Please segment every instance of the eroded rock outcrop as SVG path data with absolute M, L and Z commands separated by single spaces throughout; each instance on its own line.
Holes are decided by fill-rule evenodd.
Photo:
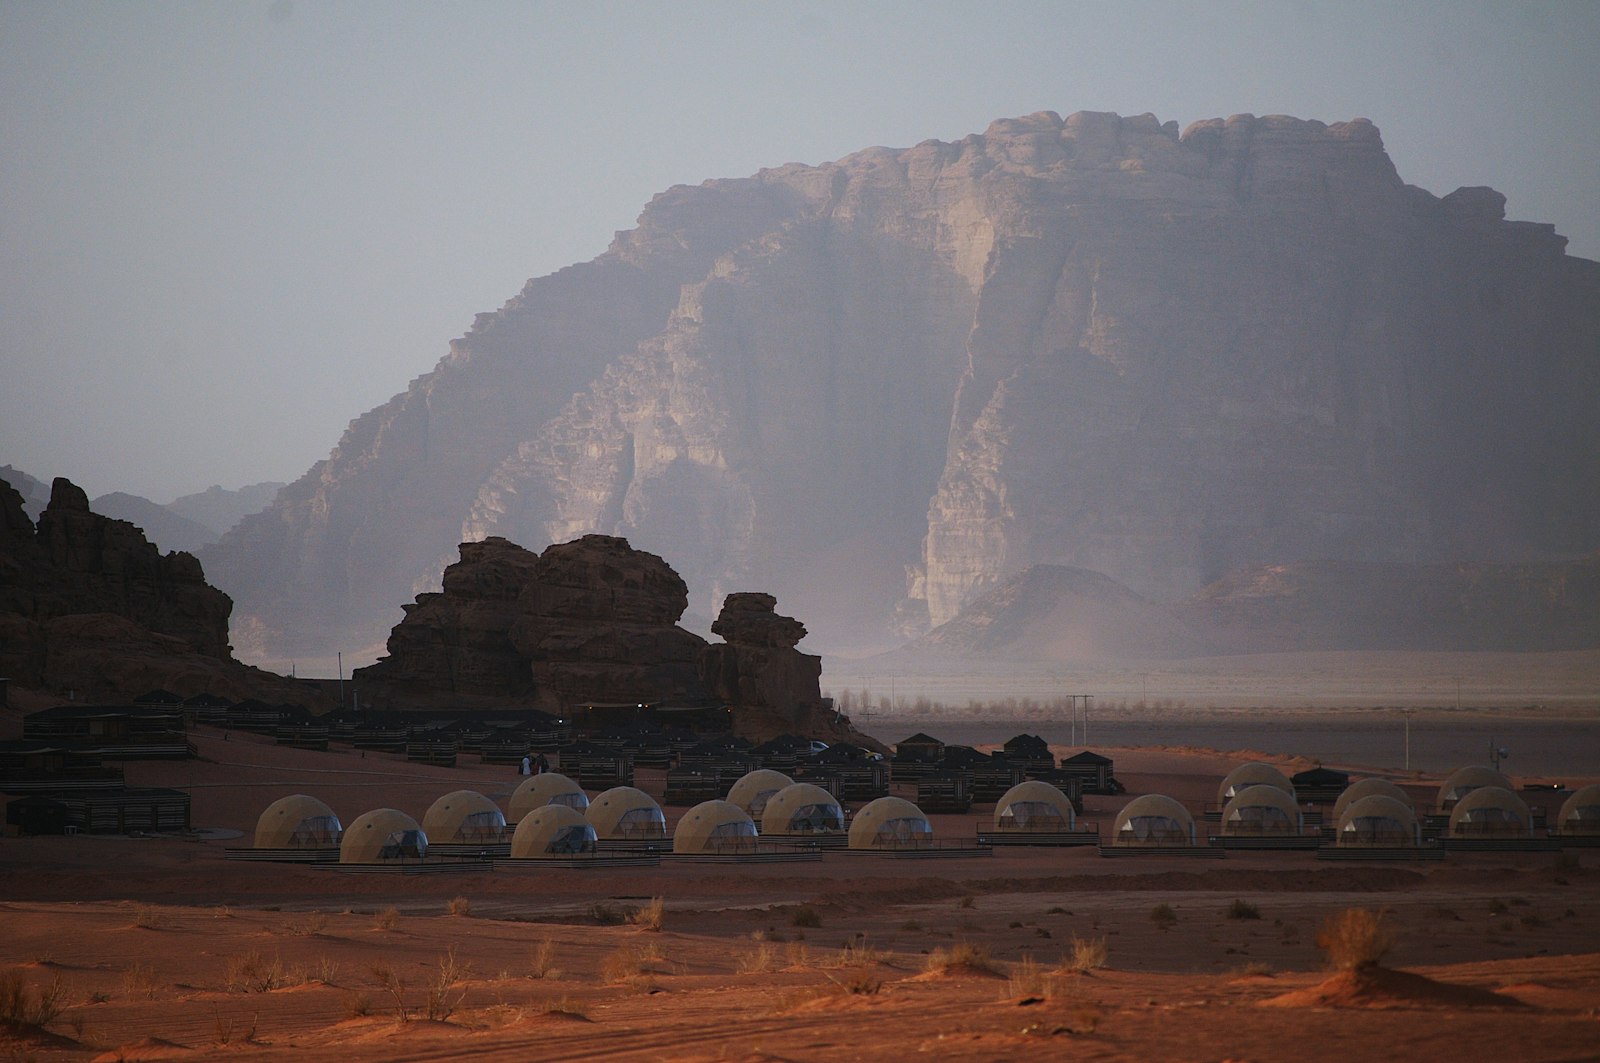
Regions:
M 586 704 L 662 703 L 679 706 L 728 704 L 738 720 L 784 725 L 773 730 L 812 730 L 820 713 L 820 660 L 794 649 L 806 631 L 798 621 L 776 614 L 774 597 L 760 593 L 731 594 L 714 629 L 730 641 L 715 646 L 677 625 L 688 604 L 687 584 L 660 556 L 634 548 L 620 537 L 593 534 L 534 553 L 499 536 L 460 544 L 460 559 L 443 573 L 443 591 L 420 594 L 390 635 L 387 658 L 354 674 L 364 703 L 391 708 L 463 708 L 523 704 L 558 713 Z
M 241 603 L 251 653 L 376 642 L 388 607 L 436 583 L 457 542 L 496 535 L 536 545 L 594 532 L 625 536 L 675 559 L 706 616 L 729 590 L 758 581 L 806 619 L 823 647 L 866 649 L 953 618 L 965 602 L 1036 563 L 1102 572 L 1149 600 L 1177 602 L 1236 568 L 1312 560 L 1396 563 L 1562 560 L 1600 548 L 1600 362 L 1600 264 L 1569 257 L 1551 226 L 1506 220 L 1503 196 L 1483 188 L 1438 197 L 1403 183 L 1372 124 L 1242 115 L 1179 127 L 1151 116 L 1042 113 L 1003 121 L 957 142 L 870 149 L 823 166 L 792 165 L 661 193 L 598 260 L 532 281 L 497 313 L 481 315 L 435 370 L 353 424 L 332 454 L 204 556 Z
M 22 495 L 0 479 L 0 669 L 17 687 L 96 700 L 130 698 L 159 687 L 186 695 L 202 693 L 323 707 L 321 697 L 289 680 L 240 665 L 231 655 L 228 641 L 230 598 L 207 583 L 199 560 L 184 552 L 161 553 L 135 525 L 92 512 L 84 492 L 64 478 L 54 480 L 49 501 L 35 525 L 24 510 Z

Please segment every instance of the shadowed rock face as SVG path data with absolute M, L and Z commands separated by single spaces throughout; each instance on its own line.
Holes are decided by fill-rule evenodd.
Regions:
M 806 631 L 798 621 L 774 613 L 775 598 L 761 593 L 732 594 L 713 628 L 729 639 L 729 645 L 713 645 L 676 625 L 688 603 L 687 585 L 660 556 L 632 548 L 624 538 L 592 534 L 533 553 L 499 536 L 460 544 L 460 560 L 444 572 L 442 592 L 421 594 L 389 636 L 389 656 L 355 674 L 364 704 L 397 708 L 455 708 L 523 704 L 558 713 L 583 704 L 636 702 L 731 705 L 737 718 L 751 716 L 793 729 L 811 730 L 820 711 L 820 660 L 793 648 Z
M 135 525 L 93 513 L 83 490 L 58 477 L 36 526 L 26 515 L 21 494 L 0 479 L 0 671 L 20 687 L 104 701 L 126 699 L 160 687 L 184 695 L 206 693 L 242 699 L 250 697 L 322 708 L 322 697 L 287 679 L 245 667 L 232 659 L 227 637 L 231 599 L 207 584 L 199 560 L 184 552 L 161 554 Z
M 497 535 L 537 545 L 593 532 L 626 536 L 680 565 L 697 611 L 709 615 L 729 588 L 760 581 L 804 617 L 827 649 L 870 648 L 948 620 L 977 595 L 1035 563 L 1103 573 L 1151 601 L 1178 601 L 1237 568 L 1318 560 L 1382 563 L 1557 560 L 1600 547 L 1600 410 L 1600 265 L 1564 255 L 1565 240 L 1546 225 L 1505 221 L 1503 196 L 1477 187 L 1438 197 L 1402 183 L 1372 123 L 1241 116 L 1178 128 L 1149 116 L 1044 113 L 994 123 L 983 134 L 667 190 L 595 261 L 532 281 L 497 313 L 482 315 L 434 371 L 352 425 L 333 453 L 203 556 L 241 605 L 243 651 L 286 653 L 377 641 L 385 609 L 437 584 L 457 542 Z

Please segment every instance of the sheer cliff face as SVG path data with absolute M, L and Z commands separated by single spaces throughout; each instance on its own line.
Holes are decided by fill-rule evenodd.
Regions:
M 1146 116 L 1044 114 L 999 123 L 965 141 L 866 151 L 824 167 L 792 166 L 661 194 L 600 259 L 532 282 L 498 313 L 482 315 L 435 371 L 353 425 L 332 455 L 206 554 L 208 570 L 239 602 L 233 642 L 244 652 L 309 652 L 379 640 L 406 599 L 435 586 L 458 541 L 500 535 L 535 549 L 591 531 L 622 536 L 669 559 L 689 583 L 692 611 L 712 616 L 725 591 L 754 581 L 778 593 L 829 648 L 865 647 L 949 618 L 972 596 L 1032 563 L 1065 564 L 1103 573 L 1152 598 L 1178 599 L 1234 566 L 1320 558 L 1357 560 L 1530 559 L 1596 548 L 1600 447 L 1591 431 L 1599 392 L 1600 266 L 1564 256 L 1564 240 L 1546 226 L 1504 222 L 1502 196 L 1468 188 L 1441 199 L 1401 183 L 1372 124 L 1241 117 L 1178 128 Z

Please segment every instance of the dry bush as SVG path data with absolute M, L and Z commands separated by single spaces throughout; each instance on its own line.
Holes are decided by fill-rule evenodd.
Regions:
M 406 984 L 388 964 L 380 963 L 371 967 L 371 973 L 378 986 L 388 994 L 394 1003 L 397 1020 L 402 1024 L 410 1021 L 411 1015 L 405 999 Z
M 606 926 L 613 926 L 622 924 L 626 918 L 626 914 L 616 906 L 604 901 L 597 901 L 590 904 L 587 911 L 590 918 L 599 925 Z
M 268 992 L 285 985 L 285 977 L 280 959 L 276 956 L 267 961 L 259 952 L 253 950 L 247 953 L 231 957 L 227 960 L 225 977 L 227 989 L 234 992 Z
M 129 998 L 154 999 L 159 987 L 153 968 L 146 964 L 135 962 L 123 975 L 122 983 L 123 991 Z
M 1257 906 L 1241 899 L 1234 899 L 1227 911 L 1228 918 L 1238 920 L 1258 920 L 1262 917 Z
M 812 966 L 812 959 L 809 949 L 804 943 L 789 943 L 786 948 L 786 959 L 788 968 L 806 968 Z
M 544 1001 L 538 1006 L 540 1014 L 576 1018 L 587 1018 L 587 1014 L 582 1005 L 566 997 L 558 999 L 551 999 Z
M 371 1013 L 372 1001 L 370 994 L 356 991 L 349 991 L 344 998 L 344 1011 L 347 1018 L 355 1018 L 366 1017 Z
M 607 955 L 601 965 L 601 978 L 607 984 L 624 984 L 636 982 L 640 976 L 667 973 L 666 959 L 659 947 L 652 944 L 647 946 L 624 946 Z
M 1069 970 L 1081 973 L 1089 970 L 1105 968 L 1108 958 L 1107 940 L 1104 936 L 1091 939 L 1082 938 L 1073 935 L 1070 954 L 1064 958 L 1064 964 Z
M 1009 972 L 1007 988 L 1008 994 L 1011 998 L 1031 997 L 1045 997 L 1049 995 L 1049 983 L 1045 972 L 1031 956 L 1026 956 Z
M 397 929 L 400 919 L 400 915 L 397 909 L 391 906 L 375 913 L 373 919 L 373 929 L 387 931 Z
M 1270 964 L 1260 961 L 1253 961 L 1234 969 L 1235 976 L 1242 977 L 1254 976 L 1259 977 L 1269 977 L 1275 972 Z
M 134 915 L 134 925 L 146 929 L 158 929 L 164 924 L 164 914 L 157 906 L 149 904 L 140 904 L 135 906 Z
M 529 977 L 536 979 L 555 979 L 560 977 L 562 972 L 555 966 L 555 942 L 547 939 L 540 942 L 530 953 Z
M 315 979 L 325 985 L 332 986 L 336 984 L 338 969 L 338 964 L 329 957 L 325 955 L 320 957 L 317 962 L 317 971 Z
M 306 913 L 304 918 L 287 924 L 288 931 L 295 936 L 309 937 L 319 934 L 327 926 L 327 916 L 319 910 Z
M 799 928 L 820 928 L 822 924 L 820 914 L 812 907 L 808 905 L 802 905 L 795 908 L 790 914 L 790 925 Z
M 471 903 L 469 899 L 463 896 L 458 896 L 450 900 L 447 905 L 447 913 L 451 916 L 466 917 L 471 915 Z
M 664 913 L 664 897 L 654 897 L 645 905 L 632 911 L 628 915 L 629 922 L 641 929 L 658 933 L 662 928 Z
M 465 988 L 459 988 L 459 984 L 470 977 L 470 967 L 457 961 L 454 946 L 438 961 L 438 971 L 428 990 L 424 1006 L 425 1016 L 428 1020 L 443 1021 L 449 1018 L 460 1005 L 465 996 Z
M 962 909 L 970 909 L 975 908 L 977 899 L 975 895 L 971 894 L 967 894 L 958 899 L 957 906 Z
M 992 973 L 999 973 L 986 946 L 962 942 L 946 948 L 942 947 L 936 948 L 927 956 L 926 969 L 930 972 L 943 972 L 962 967 Z
M 0 1021 L 22 1028 L 42 1029 L 56 1020 L 64 1009 L 68 986 L 58 974 L 42 985 L 29 985 L 21 972 L 11 971 L 0 977 Z
M 776 950 L 772 944 L 765 942 L 760 942 L 755 949 L 738 957 L 736 967 L 738 973 L 745 974 L 761 973 L 774 970 L 777 966 L 777 957 Z
M 1376 966 L 1395 944 L 1394 934 L 1385 924 L 1387 911 L 1350 908 L 1333 915 L 1323 922 L 1317 936 L 1316 944 L 1327 953 L 1330 965 L 1339 970 L 1350 970 Z
M 1177 923 L 1177 916 L 1173 908 L 1165 903 L 1160 903 L 1153 908 L 1150 913 L 1150 918 L 1157 928 L 1164 931 L 1169 929 Z
M 881 961 L 882 957 L 881 951 L 872 946 L 863 937 L 843 944 L 832 966 L 837 968 L 848 967 L 864 967 L 874 965 Z
M 219 1045 L 228 1045 L 236 1040 L 241 1043 L 252 1043 L 256 1036 L 259 1018 L 259 1013 L 253 1014 L 248 1026 L 236 1034 L 235 1021 L 232 1016 L 224 1017 L 219 1008 L 214 1013 L 214 1042 Z

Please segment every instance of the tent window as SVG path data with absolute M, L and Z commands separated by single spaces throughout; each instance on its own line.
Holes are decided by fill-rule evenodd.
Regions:
M 775 788 L 758 792 L 750 802 L 748 813 L 753 817 L 758 817 L 763 813 L 768 802 L 778 791 Z
M 1412 834 L 1402 822 L 1387 817 L 1375 816 L 1373 817 L 1354 817 L 1344 825 L 1343 834 L 1346 841 L 1369 845 L 1402 845 L 1414 841 Z
M 791 833 L 820 832 L 835 832 L 842 831 L 844 827 L 842 810 L 836 804 L 824 803 L 805 806 L 796 811 L 789 821 L 789 829 Z
M 737 848 L 753 840 L 757 836 L 753 822 L 746 820 L 737 820 L 718 825 L 709 832 L 704 846 L 709 849 Z
M 589 802 L 586 794 L 580 791 L 574 791 L 553 796 L 548 804 L 565 806 L 581 812 L 587 809 Z
M 931 826 L 925 818 L 917 817 L 902 817 L 885 821 L 879 827 L 875 836 L 877 846 L 885 848 L 909 848 L 928 843 L 932 840 Z
M 342 825 L 335 815 L 319 815 L 306 818 L 298 824 L 288 840 L 289 848 L 317 848 L 337 845 L 342 837 Z
M 1190 839 L 1189 830 L 1178 821 L 1170 817 L 1155 815 L 1131 817 L 1123 826 L 1120 833 L 1139 841 L 1187 843 Z
M 1058 808 L 1051 803 L 1022 801 L 1013 803 L 1002 812 L 1000 819 L 1002 828 L 1010 828 L 1043 831 L 1063 831 L 1068 829 L 1065 819 Z
M 506 824 L 503 814 L 496 810 L 489 810 L 470 814 L 464 817 L 457 836 L 463 842 L 497 841 L 503 838 Z
M 1246 806 L 1233 809 L 1229 819 L 1229 826 L 1260 833 L 1293 833 L 1295 829 L 1294 823 L 1283 809 L 1273 806 Z
M 585 823 L 565 826 L 559 829 L 544 850 L 549 854 L 573 854 L 595 852 L 597 839 L 596 833 L 591 825 Z
M 421 859 L 425 856 L 428 842 L 425 834 L 419 830 L 407 830 L 393 833 L 385 841 L 378 854 L 380 860 L 397 860 L 407 858 Z
M 660 838 L 665 836 L 665 816 L 657 806 L 630 810 L 619 819 L 616 830 L 616 834 L 626 837 L 647 837 Z

